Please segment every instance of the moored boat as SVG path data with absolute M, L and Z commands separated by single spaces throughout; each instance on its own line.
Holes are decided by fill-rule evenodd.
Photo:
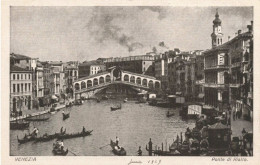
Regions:
M 63 120 L 64 120 L 70 117 L 70 113 L 64 114 L 66 113 L 62 113 L 63 115 Z
M 17 135 L 17 139 L 20 144 L 22 144 L 27 142 L 34 141 L 35 140 L 35 136 L 33 135 L 25 135 L 23 139 L 19 139 Z
M 93 130 L 89 131 L 83 132 L 81 132 L 70 134 L 66 134 L 60 135 L 59 134 L 57 138 L 60 139 L 67 139 L 79 137 L 83 137 L 91 135 L 91 134 Z
M 30 123 L 26 121 L 13 121 L 11 122 L 10 123 L 10 129 L 13 130 L 20 130 L 27 129 L 28 128 Z
M 116 143 L 111 140 L 110 143 L 111 148 L 112 146 L 112 151 L 115 155 L 122 156 L 126 156 L 126 152 L 124 148 L 123 147 L 119 147 Z
M 121 109 L 121 103 L 120 105 L 112 107 L 111 106 L 111 111 L 115 111 L 116 110 Z
M 170 114 L 168 110 L 166 117 L 167 116 L 168 117 L 174 116 L 175 114 L 174 113 Z
M 28 117 L 23 120 L 30 121 L 45 121 L 49 120 L 50 116 L 51 115 L 45 116 L 47 115 L 41 115 L 33 116 L 29 115 Z

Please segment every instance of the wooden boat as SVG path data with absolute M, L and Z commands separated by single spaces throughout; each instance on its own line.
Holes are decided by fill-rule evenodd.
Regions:
M 37 142 L 44 142 L 52 140 L 59 137 L 60 135 L 64 135 L 66 132 L 66 130 L 65 130 L 61 133 L 56 133 L 49 135 L 46 134 L 40 137 L 36 137 L 35 140 Z
M 81 132 L 70 134 L 66 134 L 60 135 L 59 134 L 57 138 L 60 139 L 68 139 L 72 138 L 83 137 L 91 135 L 91 134 L 93 130 L 90 131 L 82 132 Z
M 124 148 L 122 147 L 121 146 L 119 150 L 118 147 L 115 142 L 114 143 L 111 139 L 110 146 L 112 147 L 112 151 L 115 155 L 122 156 L 126 156 L 126 152 Z
M 47 116 L 44 117 L 40 117 L 43 115 L 39 115 L 37 116 L 29 116 L 29 117 L 24 119 L 24 120 L 29 121 L 45 121 L 49 119 L 51 117 L 49 116 L 45 117 Z
M 17 135 L 17 139 L 20 144 L 22 144 L 27 142 L 34 141 L 35 140 L 35 136 L 33 135 L 29 135 L 25 136 L 23 139 L 19 139 Z
M 75 105 L 82 105 L 83 103 L 83 101 L 81 100 L 76 100 L 74 104 Z
M 10 129 L 13 130 L 23 130 L 28 128 L 30 123 L 26 121 L 14 121 L 10 122 Z
M 104 100 L 108 100 L 108 97 L 106 96 L 102 96 L 103 101 Z
M 63 120 L 65 120 L 70 117 L 70 113 L 64 114 L 66 113 L 62 113 L 63 115 Z
M 121 104 L 118 106 L 111 107 L 111 111 L 115 111 L 116 110 L 121 109 Z
M 68 153 L 68 149 L 64 150 L 62 150 L 57 148 L 53 148 L 52 153 L 53 151 L 54 155 L 61 156 L 66 156 Z
M 167 116 L 168 117 L 174 116 L 175 114 L 174 113 L 170 114 L 168 110 L 166 117 Z
M 66 104 L 66 108 L 74 106 L 73 105 L 71 101 L 70 103 Z

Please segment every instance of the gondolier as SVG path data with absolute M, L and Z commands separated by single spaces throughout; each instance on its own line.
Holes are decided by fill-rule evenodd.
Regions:
M 86 131 L 84 125 L 82 131 L 84 133 Z
M 119 141 L 119 139 L 116 135 L 116 144 L 118 147 Z

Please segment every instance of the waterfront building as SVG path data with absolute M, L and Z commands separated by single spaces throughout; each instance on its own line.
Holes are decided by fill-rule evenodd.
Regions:
M 79 68 L 78 70 L 79 62 L 77 61 L 72 61 L 65 63 L 66 65 L 64 69 L 65 69 L 65 73 L 66 85 L 66 94 L 70 95 L 69 96 L 69 97 L 73 97 L 73 82 L 79 78 Z
M 27 110 L 32 108 L 32 71 L 28 69 L 23 68 L 13 65 L 11 65 L 10 70 L 10 102 L 11 114 L 14 116 L 19 115 L 17 114 L 21 115 L 23 110 Z
M 204 56 L 203 51 L 196 51 L 195 53 L 196 57 L 195 72 L 196 79 L 195 86 L 195 92 L 196 100 L 200 102 L 204 102 L 204 85 L 205 81 L 204 70 Z
M 41 63 L 43 67 L 43 78 L 44 92 L 44 96 L 47 96 L 51 94 L 50 90 L 51 86 L 51 77 L 50 68 L 50 64 L 46 61 L 42 62 Z
M 51 61 L 49 62 L 50 66 L 50 72 L 51 86 L 50 90 L 51 94 L 59 95 L 64 92 L 65 92 L 66 88 L 66 87 L 63 64 L 61 61 Z
M 223 111 L 223 107 L 224 105 L 229 103 L 229 97 L 228 76 L 228 72 L 229 68 L 228 61 L 228 46 L 227 48 L 225 44 L 222 45 L 222 39 L 223 35 L 221 29 L 221 19 L 220 21 L 219 16 L 218 11 L 215 16 L 215 20 L 213 22 L 213 33 L 211 34 L 212 42 L 212 49 L 204 51 L 204 60 L 205 66 L 204 64 L 205 80 L 204 88 L 205 96 L 205 104 L 206 104 L 214 108 L 219 111 Z
M 232 109 L 242 115 L 243 114 L 245 118 L 249 119 L 252 118 L 253 96 L 252 98 L 253 88 L 253 30 L 253 21 L 248 27 L 248 31 L 243 33 L 240 29 L 232 40 L 229 36 L 229 41 L 223 44 L 222 43 L 221 21 L 217 12 L 215 18 L 213 22 L 212 45 L 212 49 L 208 50 L 204 52 L 204 59 L 205 67 L 204 65 L 205 77 L 205 104 L 209 105 L 218 111 L 222 111 L 226 110 L 229 105 Z
M 86 77 L 92 75 L 94 75 L 98 73 L 102 72 L 106 70 L 106 68 L 105 64 L 101 61 L 93 60 L 95 61 L 86 61 L 80 64 L 79 63 L 78 70 L 78 76 L 79 78 Z
M 154 76 L 154 68 L 153 64 L 154 60 L 154 56 L 150 54 L 145 54 L 147 55 L 141 55 L 133 56 L 123 57 L 107 58 L 105 64 L 107 69 L 111 68 L 112 67 L 117 66 L 121 68 L 123 70 L 139 74 L 143 74 L 151 76 Z
M 169 88 L 171 92 L 171 94 L 177 94 L 175 95 L 185 96 L 186 100 L 190 100 L 196 97 L 195 84 L 196 79 L 195 70 L 196 62 L 194 54 L 189 53 L 187 52 L 183 52 L 185 53 L 181 53 L 174 58 L 174 61 L 169 63 L 168 66 L 168 78 Z
M 155 74 L 154 76 L 158 79 L 161 80 L 161 86 L 162 90 L 164 90 L 170 92 L 169 86 L 168 75 L 168 64 L 174 61 L 174 59 L 176 56 L 176 55 L 180 53 L 179 49 L 174 49 L 174 51 L 171 50 L 164 53 L 163 54 L 155 55 L 155 60 L 154 64 L 155 68 L 154 70 Z
M 230 76 L 230 103 L 234 110 L 238 112 L 242 116 L 247 119 L 252 119 L 253 111 L 253 22 L 251 22 L 251 25 L 248 25 L 248 31 L 243 33 L 239 29 L 236 37 L 226 43 L 228 45 L 229 49 L 230 66 L 229 70 Z

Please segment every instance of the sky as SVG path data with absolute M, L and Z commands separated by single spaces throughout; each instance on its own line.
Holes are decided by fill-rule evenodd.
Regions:
M 222 22 L 223 42 L 226 42 L 230 35 L 232 39 L 238 30 L 247 31 L 247 26 L 253 19 L 253 7 L 168 7 L 152 6 L 148 7 L 144 6 L 136 6 L 134 7 L 11 7 L 11 17 L 10 21 L 11 25 L 11 53 L 21 54 L 44 61 L 73 61 L 77 60 L 82 62 L 86 60 L 93 60 L 101 57 L 105 58 L 110 57 L 122 57 L 136 55 L 142 55 L 151 52 L 161 53 L 178 47 L 181 51 L 204 50 L 211 48 L 211 36 L 213 22 L 217 8 Z

